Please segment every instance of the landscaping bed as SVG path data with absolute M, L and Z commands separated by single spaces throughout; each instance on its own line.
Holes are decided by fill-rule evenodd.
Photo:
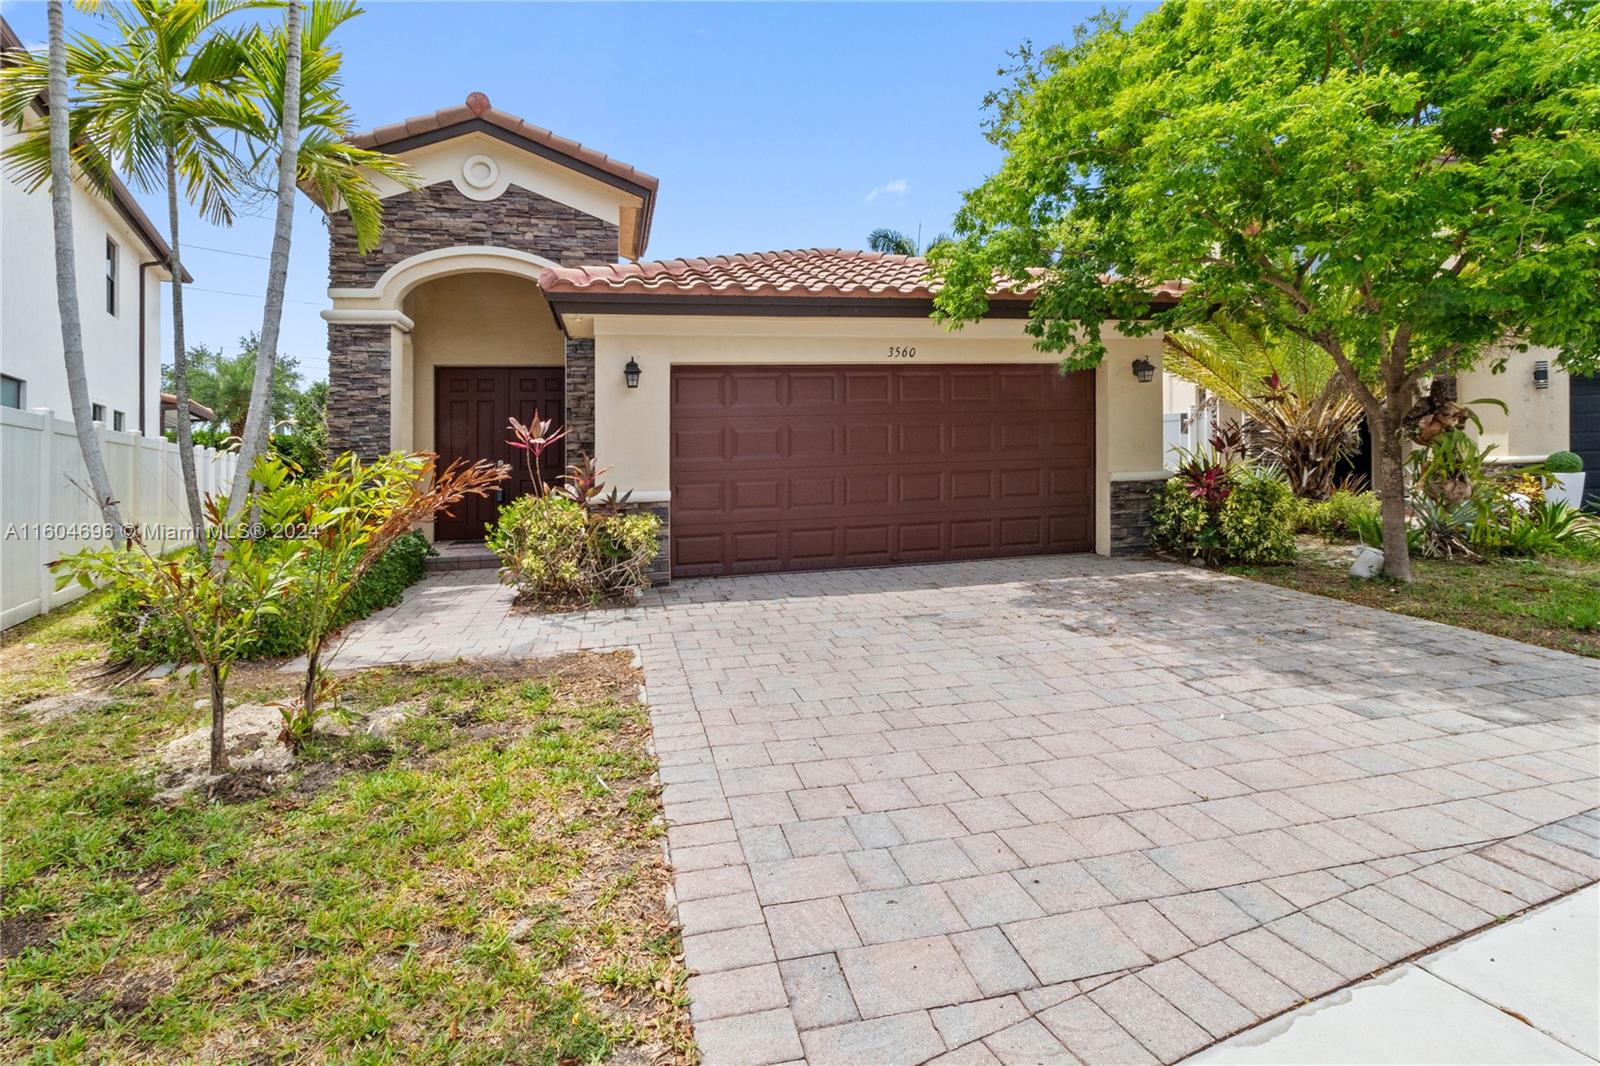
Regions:
M 86 603 L 8 633 L 4 648 L 4 899 L 0 906 L 1 1058 L 23 1060 L 409 1060 L 570 1062 L 691 1060 L 680 944 L 665 907 L 664 833 L 637 673 L 626 654 L 372 670 L 346 676 L 343 701 L 357 723 L 315 735 L 287 773 L 162 805 L 150 761 L 154 752 L 206 721 L 202 690 L 176 679 L 116 685 L 96 673 L 101 656 Z M 263 704 L 288 693 L 299 679 L 266 666 L 236 666 L 229 699 Z M 366 717 L 390 723 L 379 736 L 360 728 Z
M 1228 572 L 1289 588 L 1488 633 L 1591 657 L 1600 657 L 1600 560 L 1569 558 L 1496 558 L 1480 563 L 1413 558 L 1414 582 L 1407 586 L 1380 579 L 1364 581 L 1349 577 L 1349 547 L 1303 538 L 1299 561 L 1285 566 L 1227 566 Z

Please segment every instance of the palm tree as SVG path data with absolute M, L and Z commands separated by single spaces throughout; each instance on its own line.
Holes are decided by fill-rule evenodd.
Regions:
M 108 5 L 105 10 L 117 37 L 104 41 L 78 35 L 67 50 L 67 65 L 78 86 L 73 114 L 75 163 L 108 196 L 114 170 L 120 170 L 145 191 L 164 186 L 168 209 L 173 337 L 173 391 L 180 411 L 187 410 L 190 393 L 184 313 L 184 285 L 179 220 L 180 194 L 214 224 L 231 224 L 235 176 L 242 164 L 218 135 L 230 112 L 220 104 L 240 87 L 243 58 L 240 36 L 218 28 L 220 21 L 247 5 L 241 0 L 137 0 L 125 5 Z M 189 420 L 178 418 L 177 433 L 184 490 L 191 521 L 197 535 L 205 528 Z M 53 168 L 40 136 L 20 141 L 5 153 L 13 168 L 36 184 L 50 176 Z M 28 57 L 10 72 L 1 106 L 8 116 L 24 104 L 27 92 L 38 75 L 36 58 Z
M 122 545 L 122 521 L 92 419 L 85 366 L 75 263 L 71 206 L 72 184 L 71 151 L 72 135 L 69 122 L 67 61 L 61 0 L 48 0 L 48 146 L 51 165 L 50 189 L 55 249 L 57 301 L 61 323 L 65 367 L 75 429 L 95 501 L 112 530 L 114 544 Z
M 1164 343 L 1166 369 L 1222 398 L 1245 414 L 1245 444 L 1280 466 L 1298 496 L 1323 500 L 1334 491 L 1338 465 L 1359 451 L 1362 409 L 1338 374 L 1330 356 L 1319 346 L 1294 336 L 1268 337 L 1243 323 L 1219 317 L 1208 322 L 1167 333 Z
M 933 247 L 950 240 L 949 234 L 941 232 L 919 247 L 918 240 L 898 230 L 880 227 L 870 232 L 868 239 L 868 247 L 875 252 L 908 256 L 926 255 Z
M 271 420 L 271 391 L 282 312 L 297 183 L 316 187 L 324 204 L 348 210 L 361 252 L 375 246 L 381 233 L 381 200 L 368 175 L 376 173 L 405 185 L 417 184 L 408 167 L 392 157 L 345 143 L 356 130 L 349 108 L 340 96 L 342 56 L 331 43 L 332 32 L 361 11 L 351 0 L 312 4 L 302 33 L 299 2 L 290 0 L 283 29 L 254 33 L 245 44 L 248 102 L 237 104 L 229 126 L 246 134 L 257 147 L 252 169 L 264 171 L 268 159 L 274 161 L 276 212 L 265 304 L 249 411 L 228 510 L 229 521 L 236 518 L 247 492 L 255 459 L 266 450 Z

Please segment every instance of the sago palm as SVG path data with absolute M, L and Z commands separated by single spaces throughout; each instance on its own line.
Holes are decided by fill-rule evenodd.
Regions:
M 68 74 L 76 84 L 71 117 L 74 165 L 104 195 L 111 196 L 114 171 L 121 171 L 140 189 L 165 191 L 168 211 L 173 335 L 173 384 L 180 416 L 176 420 L 183 484 L 191 522 L 198 533 L 204 522 L 189 420 L 180 414 L 188 409 L 189 393 L 179 212 L 180 195 L 198 208 L 203 217 L 216 224 L 231 224 L 235 178 L 242 166 L 225 139 L 224 125 L 231 114 L 229 99 L 243 87 L 243 36 L 220 28 L 221 20 L 250 5 L 242 0 L 134 0 L 102 9 L 114 33 L 103 40 L 77 34 L 66 50 Z M 48 138 L 41 132 L 23 138 L 5 152 L 7 163 L 23 182 L 37 185 L 51 176 Z M 6 72 L 0 107 L 8 121 L 20 117 L 42 72 L 42 57 L 29 54 Z
M 1280 466 L 1298 496 L 1323 500 L 1334 491 L 1338 465 L 1359 451 L 1362 408 L 1337 375 L 1331 358 L 1321 347 L 1292 336 L 1268 337 L 1242 323 L 1217 317 L 1206 323 L 1174 331 L 1165 337 L 1165 368 L 1214 394 L 1242 411 L 1247 447 Z

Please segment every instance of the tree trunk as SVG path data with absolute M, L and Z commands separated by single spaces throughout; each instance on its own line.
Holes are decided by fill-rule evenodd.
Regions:
M 295 203 L 300 110 L 301 52 L 300 11 L 298 0 L 289 0 L 286 12 L 286 52 L 275 226 L 263 317 L 249 407 L 237 467 L 227 509 L 228 523 L 235 521 L 249 489 L 251 470 L 258 456 L 265 451 L 270 429 L 272 401 L 272 380 L 282 316 Z
M 322 648 L 320 643 L 308 654 L 308 662 L 303 689 L 302 703 L 307 722 L 315 722 L 317 690 L 320 670 L 320 656 Z
M 190 395 L 183 298 L 183 272 L 180 251 L 179 206 L 178 179 L 174 152 L 169 144 L 166 153 L 166 173 L 171 255 L 170 263 L 174 349 L 173 364 L 174 392 L 176 399 L 175 424 L 183 485 L 197 550 L 204 550 L 204 513 L 199 492 L 191 422 L 188 416 Z
M 1392 424 L 1390 404 L 1385 400 L 1381 419 L 1369 419 L 1373 448 L 1373 470 L 1374 484 L 1380 499 L 1382 532 L 1383 570 L 1386 577 L 1405 583 L 1413 581 L 1407 537 L 1406 498 L 1402 440 L 1397 425 Z M 1394 415 L 1392 423 L 1397 423 L 1400 417 Z
M 225 737 L 225 712 L 224 683 L 220 664 L 210 663 L 207 667 L 211 704 L 211 723 L 209 769 L 212 775 L 225 773 L 228 769 L 228 759 L 224 741 Z
M 93 423 L 85 363 L 75 261 L 75 250 L 71 209 L 72 179 L 66 60 L 61 0 L 50 0 L 48 7 L 49 44 L 48 127 L 51 166 L 50 189 L 55 251 L 57 301 L 62 335 L 64 360 L 74 427 L 96 505 L 111 530 L 113 543 L 120 547 L 125 542 L 122 517 L 111 486 L 98 435 Z

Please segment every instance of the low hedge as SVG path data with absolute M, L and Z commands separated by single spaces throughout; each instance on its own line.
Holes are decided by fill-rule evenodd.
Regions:
M 157 615 L 132 592 L 112 589 L 100 609 L 113 661 L 145 665 L 163 662 L 181 662 L 193 656 L 179 619 Z M 365 573 L 348 598 L 336 624 L 342 627 L 398 602 L 405 589 L 422 577 L 430 547 L 421 533 L 412 532 L 399 537 Z M 263 616 L 260 630 L 244 658 L 256 660 L 294 656 L 303 653 L 305 638 L 292 591 L 277 614 Z

